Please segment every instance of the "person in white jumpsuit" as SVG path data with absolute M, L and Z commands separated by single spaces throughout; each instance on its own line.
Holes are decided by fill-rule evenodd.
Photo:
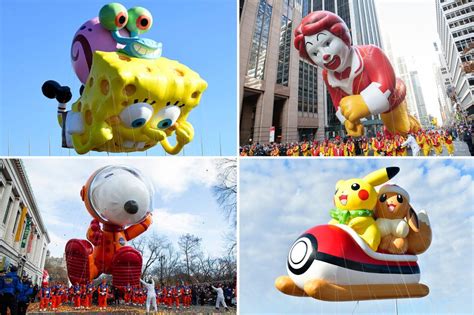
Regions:
M 217 294 L 216 305 L 216 309 L 219 310 L 220 306 L 221 303 L 227 311 L 228 310 L 229 310 L 225 302 L 224 293 L 222 288 L 220 284 L 219 284 L 217 288 L 213 286 L 212 285 L 213 290 L 215 290 Z
M 155 284 L 153 279 L 151 279 L 151 283 L 148 283 L 140 279 L 141 283 L 144 285 L 147 290 L 146 310 L 147 313 L 149 313 L 150 307 L 150 302 L 152 303 L 154 308 L 155 312 L 157 312 L 156 295 L 155 290 Z
M 401 144 L 401 148 L 402 147 L 410 146 L 412 153 L 413 156 L 418 156 L 420 151 L 420 148 L 416 140 L 411 133 L 408 136 L 407 140 Z

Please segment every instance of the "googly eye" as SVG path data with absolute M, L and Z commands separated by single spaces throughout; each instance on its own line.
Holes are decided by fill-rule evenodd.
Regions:
M 355 183 L 351 185 L 351 189 L 355 191 L 357 191 L 360 187 L 360 185 L 356 183 Z
M 305 234 L 296 240 L 292 246 L 289 252 L 288 257 L 288 267 L 291 272 L 295 274 L 301 274 L 307 271 L 313 262 L 314 261 L 317 249 L 317 240 L 313 235 L 309 234 Z
M 120 113 L 120 117 L 123 124 L 128 128 L 139 128 L 144 126 L 150 119 L 153 113 L 153 109 L 152 106 L 146 103 L 136 103 L 127 107 Z
M 399 193 L 397 196 L 397 200 L 399 203 L 403 203 L 404 200 L 403 195 L 402 197 Z
M 102 7 L 99 13 L 99 19 L 100 23 L 104 28 L 108 30 L 113 31 L 119 30 L 125 27 L 128 21 L 128 13 L 125 7 L 118 3 L 111 3 Z
M 168 128 L 174 125 L 179 117 L 181 112 L 180 108 L 177 106 L 169 106 L 171 107 L 166 107 L 161 110 L 155 115 L 154 119 L 156 122 L 156 127 L 159 129 L 163 130 Z
M 385 193 L 383 194 L 379 197 L 379 201 L 381 202 L 385 202 L 387 199 L 387 197 Z
M 146 9 L 142 7 L 135 7 L 128 10 L 128 16 L 129 18 L 126 27 L 131 33 L 138 34 L 142 34 L 148 31 L 151 27 L 153 23 L 153 18 L 150 12 Z

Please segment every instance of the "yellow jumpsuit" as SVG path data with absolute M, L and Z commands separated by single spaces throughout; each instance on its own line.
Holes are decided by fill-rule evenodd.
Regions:
M 435 151 L 436 156 L 440 156 L 442 154 L 443 148 L 443 144 L 442 137 L 438 136 L 434 136 L 433 143 L 434 153 Z
M 309 145 L 306 143 L 304 143 L 301 147 L 301 149 L 303 156 L 310 156 L 311 154 L 310 150 L 309 149 Z
M 355 156 L 355 145 L 351 142 L 346 145 L 346 146 L 347 155 L 345 156 Z
M 453 137 L 451 136 L 445 136 L 444 142 L 444 146 L 445 145 L 449 155 L 452 156 L 454 153 L 454 148 Z
M 369 144 L 367 142 L 363 142 L 361 145 L 361 148 L 363 152 L 364 156 L 368 156 L 369 152 Z
M 383 149 L 383 145 L 382 141 L 378 141 L 378 140 L 374 138 L 372 141 L 372 145 L 371 145 L 374 152 L 374 156 L 380 156 L 381 150 Z M 380 145 L 380 148 L 377 147 Z
M 299 146 L 295 146 L 293 149 L 293 156 L 299 156 Z

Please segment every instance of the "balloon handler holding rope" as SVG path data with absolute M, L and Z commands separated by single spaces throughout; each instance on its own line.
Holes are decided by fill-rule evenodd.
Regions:
M 288 276 L 279 276 L 275 282 L 276 288 L 283 293 L 294 296 L 307 296 L 326 301 L 353 301 L 378 299 L 423 297 L 429 294 L 429 288 L 420 282 L 420 271 L 417 261 L 417 255 L 427 250 L 431 243 L 432 233 L 428 217 L 425 211 L 415 212 L 411 207 L 409 194 L 401 186 L 386 184 L 377 191 L 375 187 L 384 184 L 395 176 L 399 171 L 399 167 L 389 167 L 377 170 L 364 177 L 338 181 L 333 199 L 335 208 L 330 211 L 332 219 L 329 224 L 316 226 L 303 233 L 293 244 L 287 258 L 287 268 Z
M 62 130 L 62 146 L 66 148 L 74 148 L 77 153 L 85 154 L 91 151 L 122 152 L 144 151 L 160 143 L 165 151 L 170 154 L 177 154 L 194 138 L 194 128 L 187 120 L 189 114 L 199 103 L 207 84 L 197 73 L 179 62 L 162 57 L 162 44 L 151 39 L 138 37 L 151 28 L 153 21 L 151 13 L 143 7 L 135 7 L 128 10 L 119 3 L 110 3 L 101 8 L 99 16 L 84 23 L 75 34 L 71 47 L 71 57 L 74 70 L 82 84 L 79 98 L 72 106 L 71 110 L 66 110 L 67 103 L 73 97 L 70 88 L 52 80 L 46 81 L 41 88 L 45 96 L 58 102 L 58 122 Z M 167 139 L 176 134 L 176 142 L 173 146 Z
M 135 248 L 127 246 L 127 242 L 145 232 L 152 223 L 152 216 L 150 212 L 152 208 L 153 188 L 146 178 L 136 169 L 126 166 L 106 166 L 96 171 L 89 179 L 81 191 L 81 196 L 87 210 L 93 218 L 87 231 L 87 240 L 72 239 L 67 242 L 65 250 L 68 276 L 71 282 L 83 284 L 95 279 L 103 273 L 112 275 L 113 286 L 139 285 L 142 267 L 142 256 Z
M 419 123 L 413 116 L 409 115 L 405 99 L 406 87 L 402 80 L 395 77 L 395 73 L 388 59 L 379 47 L 372 45 L 352 45 L 350 32 L 344 21 L 337 15 L 328 11 L 315 11 L 303 18 L 300 24 L 295 30 L 295 37 L 294 44 L 301 57 L 323 69 L 323 78 L 335 108 L 337 117 L 344 126 L 349 136 L 358 137 L 364 135 L 364 128 L 361 120 L 372 115 L 380 114 L 387 133 L 405 135 L 409 132 L 416 132 L 421 128 Z

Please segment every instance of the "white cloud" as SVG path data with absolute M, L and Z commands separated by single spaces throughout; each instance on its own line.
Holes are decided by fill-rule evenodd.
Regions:
M 431 287 L 431 293 L 427 298 L 398 300 L 400 313 L 449 312 L 472 312 L 473 277 L 472 270 L 474 184 L 472 170 L 472 160 L 458 160 L 454 163 L 439 159 L 422 160 L 418 159 L 389 159 L 312 160 L 247 160 L 241 162 L 240 184 L 240 306 L 243 313 L 351 313 L 356 303 L 328 303 L 310 299 L 289 297 L 278 292 L 273 286 L 275 278 L 286 273 L 286 257 L 290 246 L 299 235 L 312 226 L 327 223 L 330 219 L 328 211 L 333 206 L 332 199 L 336 180 L 362 176 L 381 167 L 399 166 L 402 171 L 390 182 L 399 184 L 410 193 L 413 207 L 417 210 L 427 209 L 434 232 L 433 244 L 427 252 L 419 256 L 422 282 Z M 361 302 L 356 313 L 393 313 L 394 300 Z
M 49 234 L 51 243 L 48 245 L 48 249 L 50 252 L 52 257 L 62 257 L 64 254 L 65 246 L 68 240 L 64 235 L 62 236 L 58 235 L 55 233 L 50 231 L 48 234 Z
M 153 220 L 159 223 L 153 225 L 156 230 L 161 233 L 166 232 L 177 234 L 183 234 L 188 233 L 192 234 L 197 232 L 200 230 L 200 226 L 204 223 L 205 219 L 201 216 L 188 213 L 174 213 L 167 209 L 155 209 L 153 212 Z

